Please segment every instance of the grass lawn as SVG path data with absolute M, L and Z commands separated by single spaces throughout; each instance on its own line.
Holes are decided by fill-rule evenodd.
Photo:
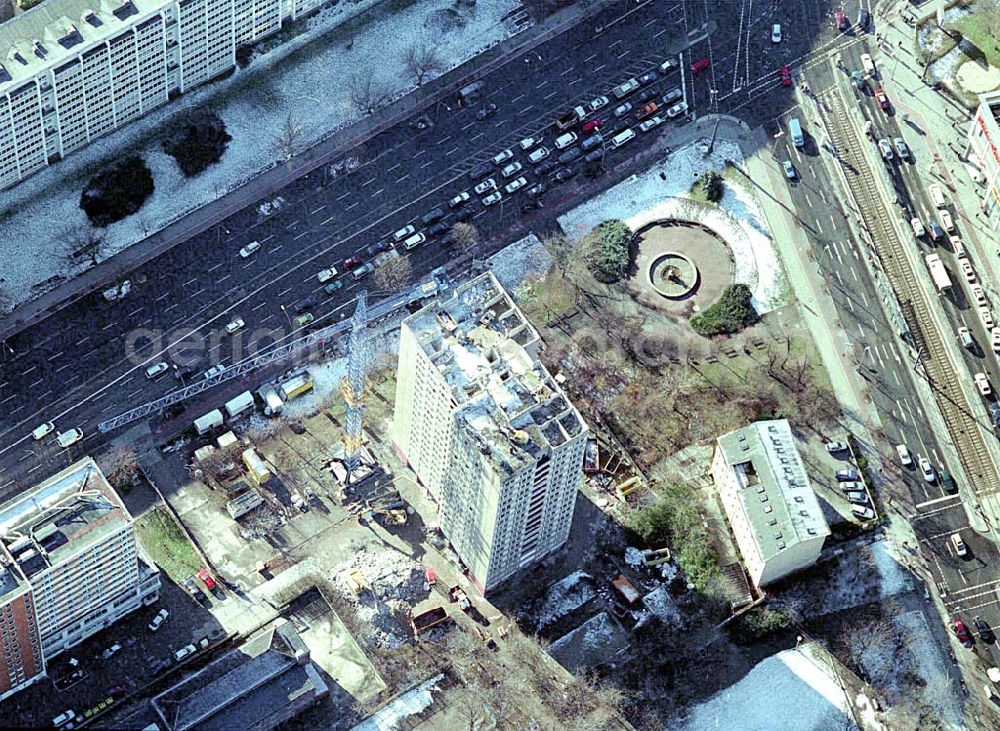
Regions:
M 965 39 L 972 43 L 985 55 L 987 62 L 996 68 L 1000 68 L 1000 41 L 991 30 L 997 24 L 996 15 L 1000 10 L 984 10 L 965 15 L 952 26 L 961 33 Z
M 139 517 L 136 521 L 136 525 L 139 537 L 144 547 L 158 566 L 176 583 L 180 583 L 203 567 L 201 562 L 193 547 L 168 514 L 161 508 L 157 508 Z
M 530 296 L 520 305 L 532 322 L 540 322 L 548 326 L 571 309 L 575 303 L 574 292 L 576 287 L 564 280 L 563 276 L 554 266 L 542 280 L 534 284 Z

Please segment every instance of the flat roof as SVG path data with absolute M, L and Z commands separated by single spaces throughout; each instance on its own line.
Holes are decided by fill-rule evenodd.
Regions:
M 62 561 L 66 558 L 104 540 L 107 536 L 132 522 L 131 516 L 92 458 L 88 457 L 77 462 L 31 489 L 0 505 L 0 543 L 27 578 Z
M 9 91 L 46 70 L 75 59 L 77 55 L 137 24 L 173 2 L 165 0 L 45 0 L 37 6 L 12 18 L 0 26 L 0 92 Z
M 404 323 L 449 387 L 456 409 L 456 416 L 472 438 L 481 443 L 483 453 L 505 470 L 514 471 L 546 450 L 555 448 L 586 430 L 583 420 L 538 359 L 539 335 L 490 271 L 456 288 L 448 299 L 430 304 L 407 318 Z
M 727 463 L 735 472 L 740 483 L 739 496 L 763 558 L 767 560 L 794 543 L 828 535 L 830 532 L 816 496 L 811 486 L 787 419 L 757 422 L 719 437 L 718 444 Z
M 287 706 L 308 693 L 315 697 L 326 693 L 327 687 L 311 662 L 301 663 L 297 659 L 308 651 L 291 623 L 281 620 L 250 637 L 243 645 L 228 652 L 198 672 L 155 697 L 152 702 L 170 731 L 183 731 L 196 727 L 200 729 L 241 729 L 252 728 L 275 714 L 281 714 Z

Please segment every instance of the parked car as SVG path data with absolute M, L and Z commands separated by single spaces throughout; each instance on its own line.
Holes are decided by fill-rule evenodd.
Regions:
M 933 467 L 927 459 L 921 456 L 918 460 L 918 465 L 922 475 L 926 482 L 933 483 L 936 479 L 937 475 Z
M 189 644 L 172 653 L 174 658 L 177 662 L 181 661 L 185 658 L 194 653 L 196 649 L 193 644 Z
M 483 178 L 483 176 L 488 175 L 492 170 L 494 166 L 491 162 L 484 162 L 477 165 L 469 171 L 468 176 L 470 179 L 475 180 Z
M 668 118 L 673 119 L 687 112 L 688 110 L 688 105 L 686 101 L 681 101 L 666 110 L 666 114 Z
M 989 396 L 992 392 L 991 386 L 987 375 L 983 372 L 974 373 L 974 382 L 982 396 Z
M 527 185 L 527 179 L 522 176 L 515 179 L 509 183 L 505 187 L 505 193 L 512 194 L 521 188 Z
M 207 380 L 219 375 L 226 370 L 224 364 L 216 364 L 204 372 L 203 377 Z
M 121 645 L 116 642 L 102 651 L 98 656 L 100 660 L 105 660 L 109 659 L 122 649 Z
M 621 118 L 629 114 L 633 110 L 633 105 L 629 102 L 625 102 L 614 109 L 613 113 L 616 118 Z
M 911 228 L 915 236 L 919 238 L 923 237 L 927 233 L 920 219 L 915 217 L 910 220 Z
M 709 59 L 705 57 L 696 60 L 692 62 L 691 67 L 691 71 L 696 74 L 701 72 L 709 68 L 710 64 Z
M 492 178 L 488 178 L 475 186 L 474 190 L 477 195 L 480 195 L 492 190 L 496 190 L 496 181 Z
M 198 602 L 202 603 L 207 601 L 207 596 L 198 584 L 194 577 L 190 577 L 184 581 L 183 586 L 188 593 L 192 595 Z
M 436 223 L 428 228 L 426 234 L 430 237 L 438 236 L 443 234 L 450 230 L 451 226 L 448 222 L 442 221 Z
M 245 321 L 241 318 L 236 318 L 229 322 L 225 327 L 227 334 L 234 334 L 245 326 Z
M 796 179 L 797 175 L 796 169 L 791 161 L 786 160 L 782 162 L 782 167 L 785 175 L 787 179 L 792 180 Z
M 520 140 L 519 144 L 519 148 L 523 151 L 527 151 L 536 146 L 542 142 L 542 137 L 529 136 Z
M 591 101 L 588 105 L 589 111 L 596 111 L 608 105 L 610 101 L 608 97 L 603 95 L 597 97 Z
M 296 301 L 293 305 L 293 310 L 297 313 L 304 312 L 313 308 L 316 304 L 316 299 L 311 296 L 307 296 Z
M 546 175 L 557 169 L 558 165 L 554 160 L 547 160 L 539 164 L 535 169 L 535 173 L 540 176 Z
M 456 208 L 461 206 L 468 202 L 471 198 L 471 196 L 467 191 L 463 191 L 448 201 L 451 208 Z
M 167 362 L 161 362 L 150 366 L 146 369 L 145 374 L 146 378 L 150 380 L 156 379 L 168 370 L 169 366 Z
M 315 316 L 310 312 L 306 312 L 296 317 L 294 321 L 297 327 L 304 327 L 310 324 L 315 320 Z M 355 270 L 356 272 L 359 270 Z
M 535 164 L 539 163 L 543 160 L 548 157 L 550 153 L 547 147 L 543 146 L 540 146 L 528 155 L 528 159 L 530 163 Z
M 499 191 L 495 191 L 481 200 L 484 206 L 489 206 L 494 204 L 502 200 L 502 195 Z
M 877 87 L 874 92 L 874 96 L 878 104 L 881 109 L 885 110 L 889 109 L 890 105 L 889 101 L 884 91 L 881 87 Z
M 343 280 L 336 280 L 327 284 L 323 288 L 323 292 L 327 295 L 332 295 L 343 287 Z
M 913 460 L 909 451 L 905 444 L 898 444 L 895 448 L 900 461 L 903 466 L 908 467 L 912 466 Z
M 848 491 L 844 494 L 849 502 L 857 504 L 868 504 L 868 499 L 864 492 L 858 491 Z
M 865 487 L 861 482 L 855 481 L 846 481 L 838 483 L 840 488 L 843 492 L 856 491 L 864 491 Z
M 951 535 L 949 540 L 955 552 L 958 557 L 964 557 L 968 555 L 968 549 L 961 536 L 960 532 L 956 532 Z
M 658 66 L 658 70 L 661 75 L 665 75 L 669 72 L 679 68 L 679 61 L 675 58 L 669 58 Z
M 663 97 L 664 104 L 672 104 L 683 97 L 683 90 L 679 87 L 669 90 Z
M 656 115 L 644 121 L 638 125 L 639 132 L 646 132 L 651 130 L 663 123 L 664 119 L 660 116 Z
M 866 81 L 864 76 L 861 71 L 857 70 L 851 71 L 851 78 L 852 82 L 856 88 L 860 90 L 864 90 L 866 86 Z
M 827 441 L 825 445 L 826 450 L 831 454 L 835 454 L 848 451 L 848 447 L 847 444 L 841 441 Z
M 203 568 L 197 572 L 197 578 L 203 582 L 210 591 L 214 589 L 216 585 L 215 581 L 208 569 Z
M 659 96 L 659 91 L 655 88 L 647 88 L 636 97 L 636 103 L 643 104 L 649 102 Z
M 638 77 L 639 85 L 647 85 L 654 82 L 659 78 L 658 74 L 654 69 Z
M 995 639 L 995 635 L 989 624 L 980 616 L 976 615 L 973 621 L 980 639 L 982 641 L 986 643 L 992 643 Z
M 860 480 L 860 475 L 856 470 L 848 468 L 844 468 L 836 471 L 835 476 L 836 480 L 840 482 L 849 481 L 856 481 Z
M 498 108 L 496 104 L 491 102 L 485 105 L 479 109 L 476 115 L 476 119 L 480 121 L 484 120 L 496 112 Z
M 510 149 L 505 149 L 495 155 L 491 158 L 492 162 L 496 165 L 500 165 L 513 158 L 513 151 Z
M 875 514 L 872 508 L 868 506 L 851 503 L 850 505 L 851 513 L 855 516 L 862 520 L 871 520 L 875 518 Z
M 546 190 L 545 184 L 540 182 L 532 186 L 526 190 L 526 194 L 529 198 L 536 199 L 540 197 Z
M 516 175 L 522 171 L 523 165 L 519 162 L 513 162 L 501 169 L 501 175 L 505 178 L 509 178 Z
M 599 118 L 595 118 L 584 123 L 581 130 L 584 135 L 589 135 L 597 132 L 603 127 L 603 120 Z
M 567 165 L 579 158 L 582 153 L 581 148 L 575 147 L 564 151 L 556 160 L 561 164 Z
M 149 630 L 156 632 L 169 616 L 169 612 L 166 608 L 162 608 L 154 617 L 148 625 Z
M 79 428 L 74 428 L 64 432 L 59 432 L 56 437 L 58 445 L 63 448 L 67 448 L 75 444 L 83 439 L 83 431 Z
M 958 640 L 963 647 L 972 648 L 974 644 L 974 641 L 971 634 L 966 626 L 959 618 L 956 617 L 952 619 L 952 628 Z
M 878 146 L 883 157 L 886 161 L 890 161 L 894 159 L 894 155 L 892 147 L 889 140 L 887 138 L 879 139 Z
M 559 183 L 567 181 L 576 175 L 577 171 L 571 168 L 562 168 L 552 176 L 552 179 Z
M 893 142 L 896 152 L 902 160 L 907 160 L 910 156 L 910 152 L 908 147 L 903 138 L 899 137 L 893 138 Z
M 780 24 L 773 24 L 771 32 L 771 39 L 772 43 L 780 43 L 782 39 L 782 28 Z
M 779 71 L 780 75 L 781 84 L 784 86 L 792 86 L 792 78 L 790 70 L 788 66 L 782 66 Z

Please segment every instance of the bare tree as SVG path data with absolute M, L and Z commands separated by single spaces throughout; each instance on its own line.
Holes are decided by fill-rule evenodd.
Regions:
M 14 301 L 10 294 L 6 290 L 0 289 L 0 315 L 8 315 L 14 310 Z
M 385 258 L 374 272 L 374 277 L 377 285 L 384 290 L 395 290 L 403 288 L 410 280 L 412 273 L 412 267 L 409 257 L 395 256 Z
M 105 471 L 109 483 L 117 489 L 126 491 L 132 488 L 138 480 L 141 473 L 138 458 L 135 452 L 131 447 L 126 446 L 116 449 L 110 456 Z
M 104 242 L 103 234 L 90 224 L 86 224 L 79 226 L 72 226 L 64 229 L 59 242 L 62 256 L 68 263 L 75 263 L 86 258 L 93 266 L 99 262 Z
M 477 242 L 479 238 L 479 233 L 477 228 L 472 224 L 464 222 L 458 222 L 452 228 L 452 236 L 456 244 L 464 248 L 471 246 Z
M 286 161 L 290 161 L 301 145 L 304 129 L 297 120 L 292 112 L 289 112 L 283 121 L 277 132 L 273 135 L 272 144 L 274 148 Z
M 408 48 L 405 57 L 406 71 L 414 77 L 418 86 L 422 84 L 431 73 L 441 70 L 444 66 L 438 54 L 436 49 L 424 43 L 419 43 Z
M 373 78 L 371 74 L 356 73 L 349 78 L 348 97 L 358 111 L 364 114 L 372 114 L 388 98 L 389 92 L 384 86 Z

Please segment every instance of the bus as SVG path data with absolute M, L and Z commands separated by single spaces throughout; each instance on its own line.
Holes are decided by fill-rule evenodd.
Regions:
M 943 293 L 951 289 L 952 283 L 943 263 L 938 254 L 933 253 L 926 255 L 925 259 L 932 278 L 939 292 Z
M 800 148 L 804 146 L 804 138 L 800 122 L 797 118 L 793 118 L 789 123 L 789 132 L 795 147 Z

